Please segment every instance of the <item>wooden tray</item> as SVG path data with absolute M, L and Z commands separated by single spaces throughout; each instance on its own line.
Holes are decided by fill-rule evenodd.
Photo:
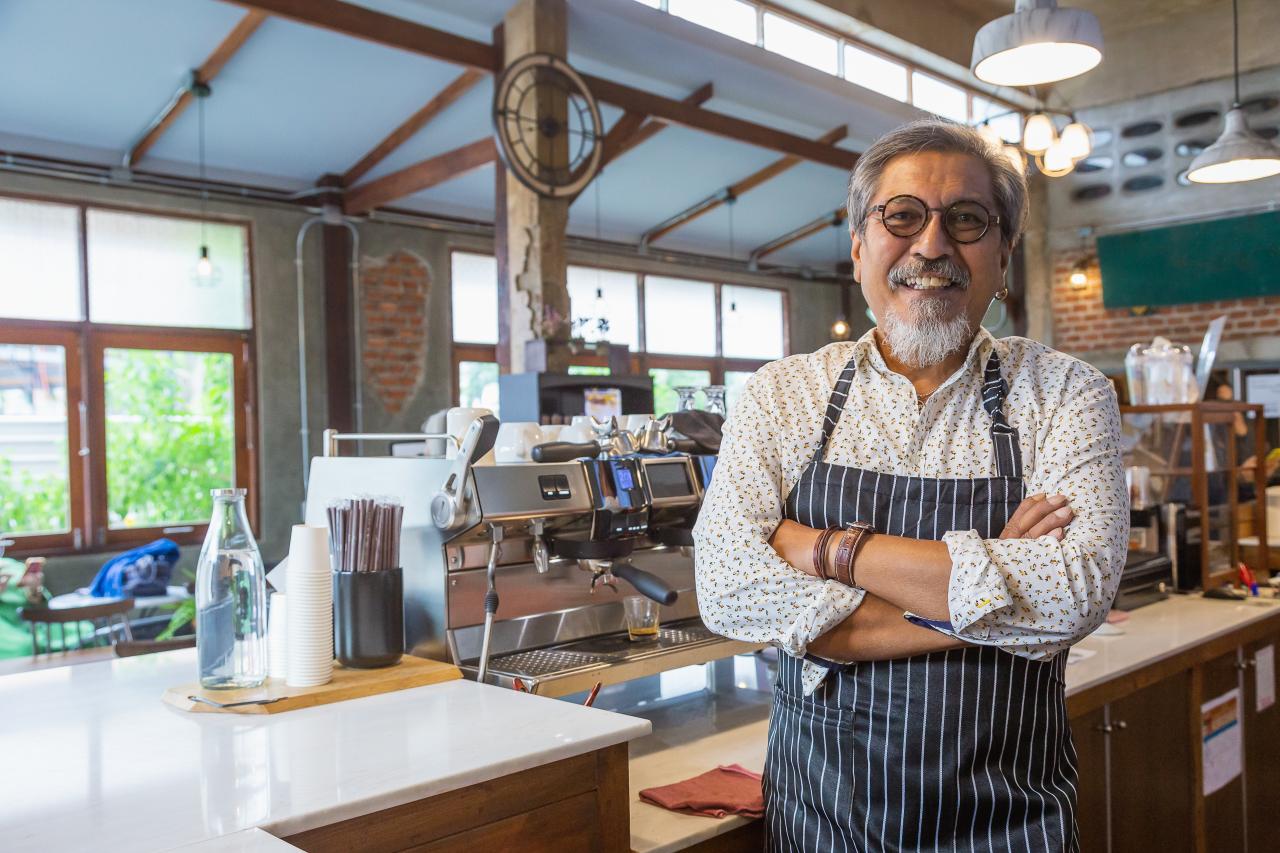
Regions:
M 181 710 L 196 713 L 246 714 L 251 715 L 274 714 L 309 707 L 458 679 L 463 676 L 455 665 L 405 655 L 397 665 L 374 669 L 349 669 L 335 661 L 332 680 L 328 684 L 312 687 L 289 687 L 283 679 L 269 678 L 262 687 L 230 690 L 208 690 L 195 683 L 169 688 L 162 697 L 165 703 Z M 258 700 L 275 700 L 270 702 L 221 708 L 194 700 L 191 696 L 201 696 L 222 704 Z

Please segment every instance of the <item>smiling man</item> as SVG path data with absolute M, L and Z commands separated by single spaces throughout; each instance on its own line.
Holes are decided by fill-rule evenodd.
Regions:
M 855 276 L 879 325 L 861 339 L 770 363 L 750 379 L 726 428 L 718 464 L 695 531 L 698 592 L 703 621 L 722 635 L 781 648 L 765 771 L 766 831 L 771 850 L 1078 851 L 1074 820 L 1076 767 L 1066 714 L 1063 678 L 1067 649 L 1105 620 L 1124 563 L 1128 526 L 1116 397 L 1106 377 L 1078 360 L 1021 337 L 994 339 L 980 323 L 992 301 L 1007 298 L 1006 271 L 1026 217 L 1026 180 L 973 130 L 931 119 L 904 126 L 881 138 L 860 157 L 850 182 L 849 207 Z

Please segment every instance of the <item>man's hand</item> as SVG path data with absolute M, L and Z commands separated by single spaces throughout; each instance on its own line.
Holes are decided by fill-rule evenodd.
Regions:
M 1047 496 L 1043 493 L 1026 497 L 1011 517 L 998 538 L 1003 539 L 1035 539 L 1049 534 L 1061 541 L 1065 535 L 1065 527 L 1071 523 L 1073 512 L 1067 504 L 1067 498 L 1062 495 Z

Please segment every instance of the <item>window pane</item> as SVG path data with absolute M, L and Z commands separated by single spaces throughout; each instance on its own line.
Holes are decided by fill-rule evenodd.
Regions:
M 69 469 L 65 355 L 63 346 L 0 345 L 0 534 L 13 535 L 66 532 L 70 529 Z
M 497 312 L 498 298 L 497 267 L 495 257 L 453 252 L 451 267 L 452 311 L 453 340 L 472 343 L 496 344 L 498 337 L 498 321 Z
M 660 8 L 661 0 L 637 0 L 645 5 L 650 7 L 656 9 Z
M 833 38 L 781 16 L 766 11 L 763 17 L 763 32 L 764 48 L 831 74 L 836 74 L 838 70 L 837 40 Z
M 903 102 L 908 100 L 906 67 L 872 52 L 847 44 L 844 48 L 845 72 L 846 79 L 859 85 Z
M 710 384 L 710 372 L 706 370 L 696 370 L 653 368 L 648 371 L 653 382 L 654 398 L 654 413 L 658 416 L 677 410 L 679 398 L 674 389 L 681 386 L 695 386 L 700 388 Z M 704 403 L 704 399 L 700 394 L 695 400 L 700 408 Z
M 577 375 L 606 376 L 611 375 L 611 371 L 609 367 L 590 365 L 569 365 L 568 372 L 569 375 Z
M 96 322 L 147 325 L 248 329 L 252 327 L 247 260 L 247 232 L 243 226 L 186 219 L 91 209 L 87 212 L 88 267 L 90 320 Z M 197 269 L 202 244 L 208 247 L 213 273 L 204 277 Z
M 630 347 L 634 352 L 638 347 L 637 285 L 635 274 L 616 271 L 570 266 L 568 270 L 568 287 L 571 303 L 575 334 L 590 342 L 605 340 Z M 607 328 L 602 332 L 599 321 L 602 317 L 607 323 Z
M 235 487 L 235 460 L 233 356 L 222 353 L 107 348 L 104 352 L 104 394 L 106 410 L 107 495 L 109 524 L 112 529 L 208 521 L 211 509 L 210 489 Z
M 725 371 L 726 399 L 728 411 L 732 415 L 747 381 L 754 373 L 747 371 Z
M 967 95 L 964 90 L 917 71 L 912 72 L 912 101 L 915 106 L 944 118 L 964 123 L 968 121 Z
M 460 361 L 459 366 L 459 406 L 488 408 L 497 414 L 499 410 L 498 405 L 499 394 L 498 381 L 499 370 L 496 363 L 488 362 Z
M 757 41 L 756 22 L 756 9 L 752 4 L 738 0 L 669 0 L 668 13 L 753 44 Z
M 1022 135 L 1021 116 L 1016 111 L 1012 112 L 1004 105 L 992 102 L 975 95 L 972 99 L 972 121 L 976 124 L 986 121 L 1005 141 L 1014 144 L 1019 143 Z
M 730 358 L 751 358 L 774 359 L 784 356 L 784 329 L 783 292 L 773 289 L 724 285 L 721 292 L 723 328 L 723 354 Z
M 82 320 L 79 261 L 79 215 L 77 207 L 0 198 L 0 290 L 5 296 L 0 302 L 0 316 L 47 320 Z
M 715 326 L 716 321 L 714 286 L 710 283 L 647 275 L 645 288 L 646 348 L 648 352 L 712 356 L 716 355 Z

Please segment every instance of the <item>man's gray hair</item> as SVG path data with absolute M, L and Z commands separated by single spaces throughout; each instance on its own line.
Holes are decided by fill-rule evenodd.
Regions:
M 1001 149 L 990 144 L 974 129 L 946 120 L 929 118 L 917 120 L 897 128 L 881 137 L 860 155 L 850 178 L 847 211 L 850 225 L 860 236 L 864 236 L 867 215 L 883 172 L 890 162 L 898 156 L 927 152 L 967 154 L 985 163 L 991 178 L 993 197 L 1004 241 L 1010 247 L 1014 246 L 1022 234 L 1027 216 L 1027 183 L 1024 175 L 1017 170 Z

